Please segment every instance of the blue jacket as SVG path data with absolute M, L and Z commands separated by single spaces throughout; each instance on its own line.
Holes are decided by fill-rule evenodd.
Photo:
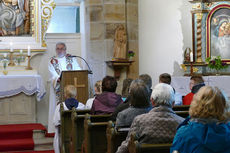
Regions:
M 189 121 L 187 125 L 181 126 L 178 130 L 174 138 L 172 147 L 171 148 L 170 152 L 172 153 L 173 150 L 177 150 L 181 153 L 230 153 L 230 123 L 226 123 L 226 124 L 222 123 L 218 124 L 216 122 L 206 123 L 206 124 L 198 122 L 193 121 Z

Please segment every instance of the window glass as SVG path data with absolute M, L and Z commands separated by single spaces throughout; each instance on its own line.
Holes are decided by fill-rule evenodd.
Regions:
M 79 33 L 80 31 L 80 19 L 79 10 L 79 6 L 56 6 L 56 8 L 54 9 L 52 17 L 48 28 L 47 33 Z M 72 1 L 70 0 L 69 0 L 67 1 Z
M 77 2 L 77 0 L 54 0 L 55 3 L 72 3 Z

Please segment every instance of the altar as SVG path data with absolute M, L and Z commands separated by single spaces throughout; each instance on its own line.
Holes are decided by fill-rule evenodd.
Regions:
M 36 74 L 32 74 L 37 72 L 35 71 L 22 71 L 21 75 L 17 74 L 15 75 L 11 75 L 15 73 L 10 71 L 9 75 L 2 75 L 2 72 L 0 72 L 0 124 L 5 124 L 26 123 L 35 123 L 36 121 L 36 101 L 40 101 L 43 97 L 45 94 L 45 89 L 43 81 L 40 75 Z
M 215 86 L 224 91 L 225 94 L 229 97 L 230 97 L 230 87 L 229 89 L 230 81 L 230 76 L 203 76 L 203 78 L 205 81 L 205 85 L 214 86 Z M 190 77 L 183 76 L 179 76 L 177 77 L 172 77 L 171 85 L 173 86 L 176 91 L 184 96 L 185 95 L 191 92 L 189 88 Z

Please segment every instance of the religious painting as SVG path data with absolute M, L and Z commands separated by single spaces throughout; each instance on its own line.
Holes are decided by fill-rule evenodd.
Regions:
M 30 11 L 29 0 L 1 0 L 0 3 L 0 36 L 15 36 L 27 34 L 30 34 Z
M 222 59 L 227 61 L 228 63 L 230 60 L 230 5 L 224 4 L 220 5 L 219 5 L 212 9 L 208 15 L 207 22 L 207 57 L 214 56 L 221 56 Z
M 55 6 L 54 0 L 0 0 L 0 52 L 8 52 L 12 47 L 14 51 L 18 52 L 21 50 L 27 50 L 28 47 L 30 47 L 32 52 L 34 51 L 38 52 L 42 52 L 46 50 L 45 36 L 49 22 L 51 18 L 53 10 Z

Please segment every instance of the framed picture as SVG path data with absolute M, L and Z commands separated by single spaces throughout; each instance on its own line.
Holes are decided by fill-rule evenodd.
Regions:
M 213 8 L 208 14 L 206 23 L 207 27 L 206 51 L 207 51 L 206 55 L 207 57 L 216 56 L 222 56 L 220 57 L 224 60 L 223 61 L 230 63 L 230 5 L 226 4 L 220 4 Z
M 0 52 L 5 52 L 9 50 L 13 45 L 13 49 L 16 50 L 26 49 L 30 47 L 32 51 L 46 51 L 45 35 L 48 25 L 50 19 L 55 5 L 53 0 L 0 0 Z

